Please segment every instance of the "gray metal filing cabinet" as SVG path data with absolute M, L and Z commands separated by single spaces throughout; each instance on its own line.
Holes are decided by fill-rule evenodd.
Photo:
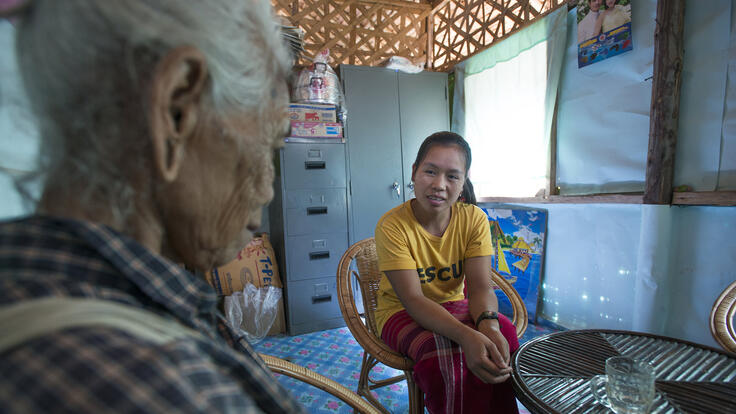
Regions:
M 287 142 L 279 152 L 279 173 L 275 185 L 275 197 L 269 208 L 271 236 L 276 253 L 284 285 L 287 325 L 289 334 L 293 335 L 345 326 L 337 301 L 336 282 L 336 270 L 340 257 L 348 247 L 348 207 L 345 144 L 340 140 L 315 140 L 311 142 Z

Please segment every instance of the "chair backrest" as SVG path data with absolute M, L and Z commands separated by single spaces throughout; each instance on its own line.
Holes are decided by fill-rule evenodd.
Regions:
M 360 249 L 356 252 L 355 259 L 358 272 L 352 272 L 356 278 L 360 287 L 363 301 L 364 313 L 369 330 L 377 336 L 378 332 L 375 317 L 375 311 L 377 307 L 377 294 L 381 277 L 381 273 L 378 269 L 378 263 L 375 242 L 372 238 L 364 240 Z
M 346 310 L 352 306 L 357 316 L 357 309 L 354 304 L 354 294 L 349 276 L 354 275 L 360 287 L 363 300 L 365 323 L 361 321 L 354 321 L 362 326 L 372 335 L 378 338 L 374 313 L 377 306 L 376 296 L 382 275 L 378 268 L 375 240 L 371 237 L 357 242 L 350 247 L 342 257 L 338 267 L 338 301 L 349 328 L 360 344 L 360 341 L 353 330 L 346 314 Z M 511 304 L 513 312 L 512 322 L 515 326 L 517 331 L 517 337 L 521 337 L 527 328 L 528 322 L 528 312 L 520 296 L 510 283 L 492 269 L 492 282 L 505 293 Z M 350 269 L 350 263 L 355 260 L 357 272 Z
M 734 327 L 734 318 L 736 315 L 736 282 L 733 282 L 721 293 L 714 303 L 710 317 L 710 330 L 715 340 L 727 351 L 736 354 L 736 330 Z
M 382 363 L 396 369 L 403 370 L 409 370 L 413 367 L 414 361 L 394 351 L 383 342 L 378 335 L 376 327 L 374 312 L 377 306 L 376 295 L 381 276 L 378 270 L 378 265 L 374 239 L 372 237 L 354 243 L 342 256 L 338 265 L 337 276 L 337 284 L 338 302 L 347 326 L 356 340 L 369 354 Z M 356 307 L 352 281 L 354 275 L 361 290 L 364 311 L 362 317 Z M 358 271 L 354 271 L 351 267 L 354 261 Z

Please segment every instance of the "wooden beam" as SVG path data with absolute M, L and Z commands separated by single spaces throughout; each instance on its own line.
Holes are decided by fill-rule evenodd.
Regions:
M 401 0 L 360 0 L 361 3 L 372 3 L 379 4 L 401 8 L 408 9 L 418 9 L 422 10 L 426 9 L 430 9 L 433 7 L 429 4 L 425 3 L 419 3 L 411 1 Z
M 426 30 L 427 36 L 426 53 L 425 68 L 429 70 L 433 69 L 434 55 L 434 13 L 432 9 L 426 19 Z
M 432 4 L 432 12 L 433 14 L 446 5 L 451 1 L 449 0 L 437 0 L 439 1 L 434 1 Z
M 478 197 L 478 203 L 494 203 L 529 204 L 533 203 L 546 204 L 643 204 L 643 193 L 623 193 L 621 194 L 597 194 L 573 196 L 564 196 L 554 195 L 547 197 Z M 736 191 L 712 191 L 710 192 L 673 192 L 672 205 L 689 206 L 736 206 Z
M 476 200 L 480 203 L 524 203 L 529 204 L 533 203 L 548 204 L 591 204 L 595 203 L 606 204 L 642 204 L 642 194 L 595 194 L 593 195 L 571 196 L 528 197 L 481 197 Z
M 549 196 L 558 195 L 559 193 L 556 180 L 557 168 L 557 122 L 559 98 L 559 87 L 556 95 L 550 134 L 549 162 L 550 162 L 548 171 L 549 175 L 548 180 L 548 185 L 546 191 L 546 195 Z
M 645 184 L 644 203 L 651 204 L 671 204 L 672 198 L 675 154 L 678 126 L 680 86 L 683 57 L 683 33 L 685 0 L 658 0 L 654 41 L 654 57 L 649 139 Z
M 736 191 L 714 191 L 710 192 L 677 192 L 673 193 L 673 197 L 672 204 L 681 205 L 700 205 L 723 206 L 736 206 Z

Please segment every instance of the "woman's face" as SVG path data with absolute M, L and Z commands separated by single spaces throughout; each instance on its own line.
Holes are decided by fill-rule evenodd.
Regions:
M 425 157 L 415 169 L 412 176 L 415 186 L 414 192 L 420 210 L 431 215 L 439 214 L 449 209 L 457 200 L 462 190 L 466 175 L 465 166 L 465 153 L 456 145 L 437 145 L 431 147 Z
M 606 0 L 606 7 L 607 9 L 611 9 L 611 8 L 615 7 L 616 1 L 618 0 Z

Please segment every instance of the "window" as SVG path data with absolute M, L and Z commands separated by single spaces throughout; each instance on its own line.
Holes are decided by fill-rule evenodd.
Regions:
M 478 197 L 533 197 L 548 186 L 550 157 L 550 134 L 557 89 L 566 40 L 566 8 L 560 8 L 481 53 L 472 57 L 465 62 L 464 84 L 464 134 L 470 145 L 474 156 L 471 177 Z M 559 52 L 554 54 L 548 53 L 551 49 Z

